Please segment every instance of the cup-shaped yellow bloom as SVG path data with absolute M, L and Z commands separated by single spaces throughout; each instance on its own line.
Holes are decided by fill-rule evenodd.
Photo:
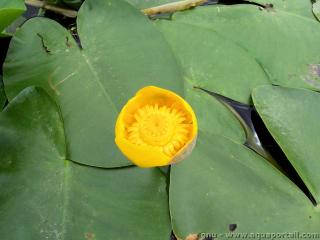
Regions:
M 148 86 L 143 88 L 137 92 L 135 96 L 128 101 L 121 111 L 116 122 L 115 133 L 116 137 L 115 142 L 124 155 L 136 165 L 142 167 L 149 167 L 162 166 L 178 162 L 186 157 L 192 150 L 195 144 L 197 135 L 197 119 L 190 105 L 182 98 L 173 92 L 168 90 L 152 86 Z

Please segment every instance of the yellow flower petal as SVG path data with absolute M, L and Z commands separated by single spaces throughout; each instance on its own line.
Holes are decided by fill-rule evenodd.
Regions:
M 177 162 L 185 158 L 192 150 L 196 142 L 197 130 L 197 119 L 190 105 L 182 98 L 173 92 L 153 86 L 141 88 L 134 97 L 130 99 L 122 109 L 118 117 L 115 129 L 115 133 L 116 137 L 115 142 L 124 155 L 135 164 L 141 167 L 149 167 L 162 166 Z

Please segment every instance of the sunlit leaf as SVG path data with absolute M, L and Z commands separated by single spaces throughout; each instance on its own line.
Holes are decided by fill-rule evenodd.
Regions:
M 234 234 L 243 233 L 265 234 L 270 233 L 315 233 L 319 234 L 320 212 L 300 189 L 268 162 L 247 148 L 222 137 L 208 134 L 200 133 L 197 145 L 189 159 L 171 168 L 170 195 L 170 208 L 174 233 L 182 239 L 191 234 L 207 233 L 220 239 L 228 239 L 231 235 L 229 228 L 230 224 L 237 224 Z M 318 161 L 318 170 L 320 165 Z
M 144 86 L 153 85 L 172 90 L 179 94 L 183 91 L 182 79 L 174 57 L 169 47 L 163 37 L 142 13 L 124 1 L 114 0 L 107 1 L 99 0 L 97 1 L 87 1 L 80 10 L 77 21 L 78 31 L 81 43 L 81 48 L 77 45 L 70 33 L 56 22 L 42 18 L 34 18 L 28 21 L 17 33 L 11 43 L 4 69 L 4 80 L 5 88 L 9 101 L 24 88 L 31 85 L 41 86 L 55 99 L 61 109 L 66 132 L 69 159 L 88 165 L 103 167 L 118 167 L 130 164 L 117 148 L 114 142 L 114 132 L 115 120 L 124 103 L 139 89 Z
M 200 7 L 195 10 L 175 14 L 174 21 L 180 24 L 187 24 L 212 31 L 224 39 L 233 42 L 243 49 L 254 59 L 258 62 L 269 78 L 270 82 L 274 84 L 293 87 L 299 87 L 313 89 L 320 89 L 320 79 L 315 75 L 313 66 L 320 63 L 320 44 L 314 39 L 320 39 L 320 23 L 314 19 L 305 18 L 277 8 L 269 9 L 262 9 L 253 5 L 244 5 Z M 245 67 L 240 62 L 238 68 Z M 235 56 L 231 55 L 228 57 L 232 60 Z M 253 82 L 257 79 L 249 79 Z M 203 41 L 210 41 L 206 39 Z
M 139 169 L 135 167 L 130 167 L 121 169 L 102 169 L 80 165 L 66 160 L 66 148 L 63 125 L 58 108 L 42 89 L 28 88 L 19 94 L 0 115 L 0 231 L 3 239 L 27 240 L 44 239 L 54 240 L 61 239 L 140 239 L 145 238 L 159 240 L 168 239 L 171 230 L 168 209 L 166 186 L 166 179 L 158 169 Z

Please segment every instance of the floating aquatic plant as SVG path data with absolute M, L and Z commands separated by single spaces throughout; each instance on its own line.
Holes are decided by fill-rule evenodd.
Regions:
M 197 132 L 197 122 L 196 117 L 190 105 L 181 97 L 171 91 L 152 86 L 148 86 L 138 91 L 136 95 L 128 101 L 121 111 L 117 120 L 115 133 L 116 135 L 116 143 L 125 156 L 138 166 L 145 167 L 164 166 L 184 159 L 192 150 L 196 140 Z

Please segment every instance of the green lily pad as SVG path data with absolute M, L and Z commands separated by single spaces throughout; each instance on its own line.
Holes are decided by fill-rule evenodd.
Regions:
M 277 233 L 281 234 L 290 233 L 315 233 L 319 238 L 320 211 L 319 207 L 315 207 L 303 192 L 286 177 L 263 158 L 247 148 L 223 137 L 200 132 L 196 147 L 188 159 L 172 167 L 171 171 L 170 192 L 170 208 L 173 228 L 174 232 L 179 238 L 183 239 L 190 234 L 199 234 L 203 236 L 211 236 L 217 239 L 242 238 L 240 234 L 256 234 L 251 236 L 257 238 L 258 234 Z M 230 232 L 230 225 L 237 227 L 234 231 Z M 296 236 L 290 239 L 297 239 Z
M 164 35 L 171 46 L 180 64 L 185 81 L 185 97 L 195 110 L 199 121 L 199 128 L 204 131 L 211 133 L 220 134 L 241 143 L 245 143 L 245 135 L 240 123 L 227 108 L 211 96 L 194 88 L 199 87 L 228 97 L 243 103 L 251 103 L 250 95 L 253 88 L 260 85 L 268 84 L 268 77 L 255 59 L 250 56 L 247 51 L 232 42 L 225 39 L 209 29 L 191 25 L 176 21 L 161 20 L 156 22 L 157 26 Z
M 268 84 L 268 77 L 260 66 L 258 62 L 242 48 L 222 37 L 213 31 L 205 27 L 197 26 L 179 21 L 175 21 L 176 17 L 173 21 L 161 20 L 157 21 L 157 25 L 162 32 L 172 48 L 181 66 L 183 75 L 187 81 L 191 82 L 190 86 L 197 86 L 215 92 L 243 103 L 250 103 L 250 95 L 253 88 L 260 85 Z
M 175 14 L 174 21 L 195 26 L 213 31 L 224 38 L 235 43 L 246 50 L 247 54 L 259 62 L 273 84 L 294 87 L 298 87 L 312 89 L 320 89 L 320 78 L 314 75 L 313 66 L 320 63 L 320 46 L 315 39 L 320 39 L 320 25 L 318 21 L 307 18 L 274 8 L 269 10 L 263 10 L 256 6 L 252 5 L 245 5 L 223 6 L 214 6 L 197 8 L 193 11 L 188 11 Z M 228 58 L 232 59 L 233 55 Z
M 222 104 L 219 100 L 205 92 L 201 90 L 193 88 L 189 81 L 186 81 L 185 86 L 185 97 L 191 105 L 195 112 L 197 117 L 198 123 L 198 128 L 204 132 L 211 133 L 227 137 L 239 143 L 245 143 L 246 139 L 246 135 L 244 130 L 240 122 L 228 108 Z
M 166 188 L 166 179 L 158 169 L 141 169 L 134 167 L 118 169 L 102 169 L 84 166 L 66 160 L 66 148 L 63 125 L 57 106 L 42 89 L 28 88 L 13 99 L 0 116 L 0 219 L 0 231 L 3 239 L 27 240 L 42 239 L 54 240 L 61 239 L 141 239 L 145 238 L 161 240 L 168 239 L 171 231 Z
M 11 23 L 25 11 L 25 7 L 24 2 L 23 0 L 1 0 L 0 3 L 0 33 Z
M 28 21 L 13 37 L 4 68 L 4 83 L 7 96 L 9 101 L 24 88 L 31 85 L 39 86 L 46 90 L 57 102 L 61 110 L 65 128 L 68 153 L 68 159 L 88 165 L 102 167 L 116 167 L 125 166 L 130 164 L 117 148 L 114 142 L 114 129 L 115 121 L 119 111 L 129 98 L 133 96 L 143 86 L 154 85 L 172 90 L 179 94 L 183 92 L 183 82 L 175 59 L 168 45 L 161 34 L 154 27 L 147 17 L 143 16 L 141 12 L 122 0 L 98 0 L 85 2 L 79 12 L 77 21 L 78 31 L 82 48 L 79 48 L 69 32 L 56 22 L 42 18 L 34 18 Z
M 309 90 L 295 89 L 272 86 L 257 87 L 253 92 L 253 98 L 256 109 L 270 132 L 284 152 L 318 203 L 320 202 L 320 177 L 319 173 L 320 169 L 319 153 L 320 139 L 319 141 L 320 131 L 319 123 L 320 115 L 320 94 Z

